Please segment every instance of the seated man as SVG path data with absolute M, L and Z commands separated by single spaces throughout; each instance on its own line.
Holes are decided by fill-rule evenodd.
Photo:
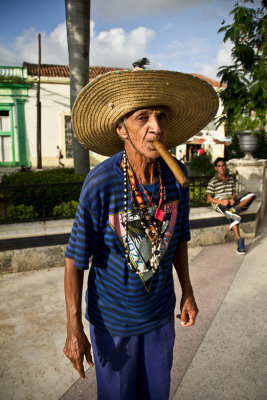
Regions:
M 234 178 L 226 174 L 226 166 L 225 159 L 219 156 L 214 163 L 214 168 L 217 175 L 209 181 L 206 192 L 207 196 L 207 200 L 217 212 L 219 212 L 226 216 L 230 221 L 229 229 L 233 231 L 237 246 L 237 254 L 246 254 L 244 242 L 244 239 L 241 239 L 238 226 L 241 220 L 240 212 L 246 210 L 255 199 L 255 195 L 252 193 L 247 193 L 243 196 L 237 199 L 235 189 L 235 183 Z

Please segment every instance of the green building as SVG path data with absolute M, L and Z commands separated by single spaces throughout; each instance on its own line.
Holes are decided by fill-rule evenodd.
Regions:
M 0 66 L 0 167 L 30 166 L 29 155 L 27 149 L 28 148 L 27 144 L 25 126 L 25 113 L 24 108 L 28 95 L 28 89 L 33 85 L 27 82 L 27 69 L 23 67 L 14 67 Z

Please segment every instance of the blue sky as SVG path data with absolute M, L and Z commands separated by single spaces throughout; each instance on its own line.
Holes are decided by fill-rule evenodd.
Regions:
M 198 73 L 216 79 L 219 65 L 230 64 L 230 43 L 223 44 L 223 35 L 216 33 L 221 26 L 221 20 L 230 21 L 228 15 L 237 0 L 114 0 L 91 0 L 91 22 L 90 65 L 123 67 L 130 68 L 133 61 L 145 56 L 150 59 L 152 68 L 160 68 L 192 73 Z M 23 61 L 38 63 L 37 47 L 37 35 L 41 32 L 42 42 L 42 63 L 53 64 L 68 64 L 68 58 L 65 19 L 65 0 L 48 0 L 44 1 L 36 0 L 14 0 L 1 3 L 0 28 L 0 65 L 12 65 L 21 66 Z

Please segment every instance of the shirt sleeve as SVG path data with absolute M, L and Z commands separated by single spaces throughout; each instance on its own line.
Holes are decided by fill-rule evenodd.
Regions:
M 208 194 L 212 196 L 214 196 L 215 192 L 214 190 L 213 179 L 211 179 L 208 184 L 207 187 L 206 192 L 207 196 Z
M 182 227 L 179 239 L 179 242 L 186 242 L 190 240 L 191 238 L 189 224 L 189 188 L 187 187 L 183 188 L 179 185 L 180 198 L 180 202 L 182 202 L 183 212 Z M 188 179 L 188 172 L 185 166 L 185 165 L 180 162 L 178 162 L 178 163 L 185 174 Z
M 93 217 L 88 208 L 79 203 L 68 244 L 65 254 L 65 257 L 69 258 L 74 260 L 74 267 L 81 270 L 85 270 L 89 268 L 89 260 L 92 255 L 98 244 L 98 235 L 97 224 Z
M 185 188 L 181 189 L 181 197 L 180 201 L 183 201 L 183 213 L 182 228 L 179 240 L 179 242 L 186 242 L 190 240 L 191 238 L 189 224 L 189 188 Z

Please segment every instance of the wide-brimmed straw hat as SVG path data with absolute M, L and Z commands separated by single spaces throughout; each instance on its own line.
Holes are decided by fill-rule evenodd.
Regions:
M 111 156 L 123 149 L 123 143 L 116 131 L 116 127 L 121 118 L 133 111 L 150 106 L 167 106 L 170 110 L 168 132 L 165 145 L 169 150 L 181 144 L 204 128 L 216 114 L 218 107 L 218 96 L 212 86 L 204 80 L 189 74 L 162 70 L 154 70 L 140 69 L 138 70 L 120 70 L 106 73 L 93 80 L 83 88 L 75 101 L 72 111 L 72 121 L 74 133 L 80 143 L 90 150 L 105 156 Z

